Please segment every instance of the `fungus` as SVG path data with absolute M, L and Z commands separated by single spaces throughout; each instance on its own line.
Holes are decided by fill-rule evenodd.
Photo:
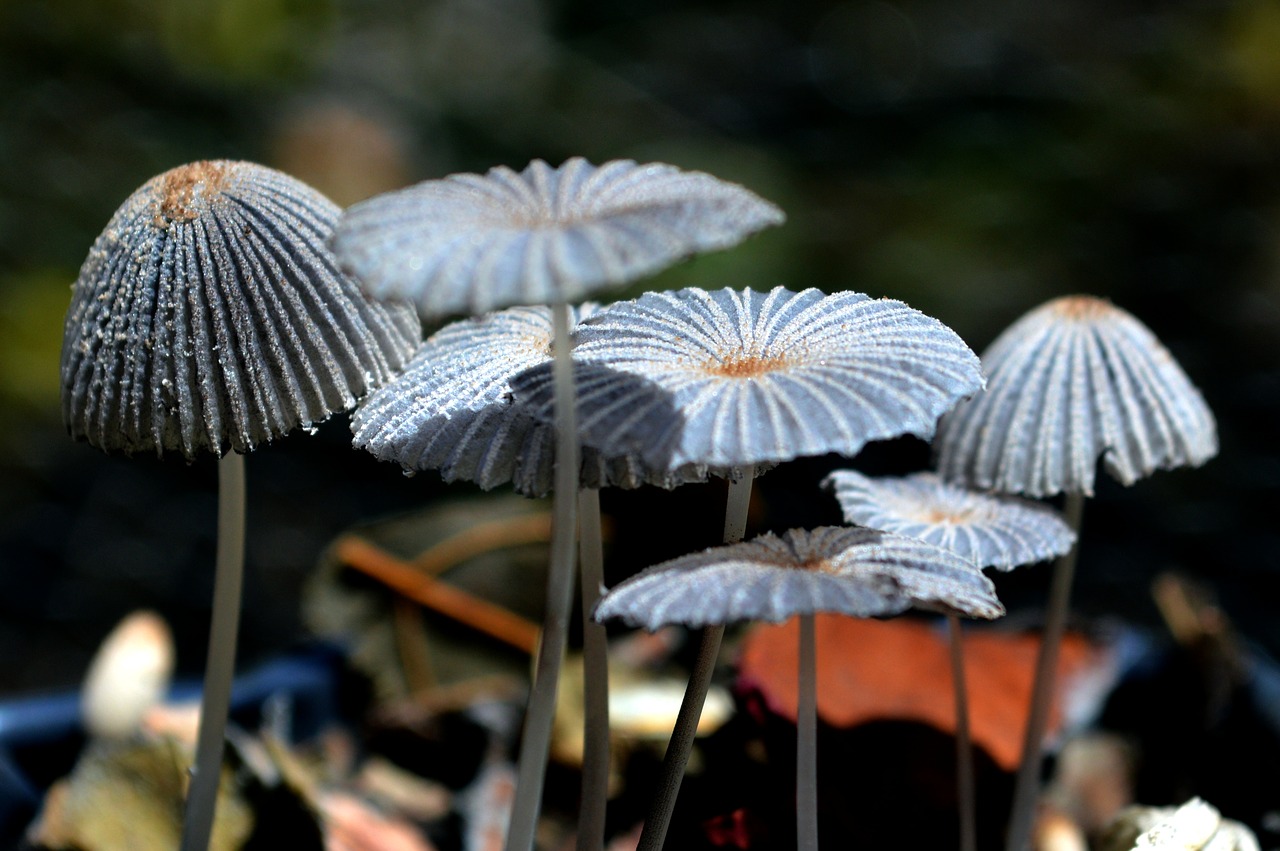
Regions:
M 577 156 L 554 168 L 537 159 L 519 173 L 502 166 L 483 174 L 457 174 L 380 196 L 349 208 L 334 236 L 334 248 L 343 264 L 376 298 L 409 297 L 424 315 L 475 314 L 515 304 L 555 304 L 580 301 L 599 291 L 649 276 L 686 257 L 733 246 L 752 233 L 783 222 L 782 211 L 743 187 L 700 172 L 683 171 L 671 165 L 614 160 L 597 167 Z
M 921 473 L 906 477 L 872 479 L 852 470 L 835 470 L 822 484 L 836 494 L 846 522 L 927 541 L 962 556 L 980 568 L 993 567 L 1003 570 L 1063 555 L 1073 546 L 1076 536 L 1054 510 L 1020 498 L 980 493 L 946 483 L 933 473 Z M 977 844 L 975 818 L 976 809 L 960 621 L 951 614 L 948 618 L 956 710 L 958 785 L 961 819 L 961 846 L 964 851 L 974 851 Z
M 743 538 L 752 483 L 758 465 L 835 452 L 854 456 L 868 441 L 912 434 L 930 437 L 940 414 L 982 386 L 977 357 L 951 329 L 902 303 L 846 291 L 828 296 L 813 288 L 798 293 L 779 287 L 769 292 L 688 289 L 646 295 L 618 304 L 583 322 L 575 332 L 575 379 L 584 443 L 617 453 L 636 452 L 649 464 L 673 470 L 690 463 L 743 471 L 730 482 L 724 540 L 730 544 Z M 654 850 L 662 846 L 724 629 L 717 623 L 705 628 L 683 707 L 664 760 L 664 777 L 639 846 Z M 537 367 L 514 379 L 515 393 L 545 420 L 554 389 L 548 369 Z
M 1050 301 L 1023 316 L 1001 334 L 981 356 L 988 390 L 946 416 L 938 427 L 938 468 L 945 478 L 979 488 L 1043 498 L 1061 493 L 1092 495 L 1098 459 L 1113 477 L 1127 486 L 1159 469 L 1200 465 L 1218 453 L 1215 421 L 1203 398 L 1157 337 L 1135 317 L 1104 300 L 1088 296 L 1069 296 Z
M 484 311 L 513 304 L 552 304 L 553 328 L 554 419 L 556 432 L 554 527 L 544 630 L 526 719 L 508 849 L 531 849 L 549 745 L 559 670 L 566 642 L 572 583 L 579 445 L 570 357 L 568 303 L 645 276 L 696 253 L 730 247 L 756 231 L 783 222 L 781 210 L 742 187 L 699 172 L 686 172 L 669 165 L 617 160 L 596 166 L 574 157 L 556 169 L 537 159 L 520 174 L 501 166 L 484 175 L 458 174 L 371 199 L 349 209 L 332 240 L 342 264 L 376 297 L 403 295 L 413 299 L 424 316 Z M 605 672 L 603 636 L 590 627 L 586 651 L 590 667 L 588 700 L 607 712 L 607 703 L 593 690 Z M 600 842 L 587 832 L 602 832 L 601 802 L 592 801 L 591 829 L 580 833 L 583 848 Z M 598 742 L 587 745 L 594 765 L 605 759 Z
M 65 324 L 61 366 L 63 415 L 70 434 L 108 452 L 176 454 L 190 461 L 207 452 L 221 457 L 215 589 L 199 738 L 184 830 L 183 849 L 205 849 L 213 816 L 234 658 L 243 563 L 244 483 L 242 453 L 298 427 L 308 427 L 349 406 L 401 366 L 421 336 L 414 312 L 405 305 L 369 302 L 338 270 L 324 243 L 338 216 L 338 207 L 308 186 L 278 171 L 247 162 L 209 161 L 180 166 L 147 182 L 122 204 L 92 247 L 75 284 Z
M 381 460 L 399 463 L 408 473 L 437 470 L 445 481 L 470 480 L 486 490 L 509 483 L 526 496 L 543 497 L 551 492 L 554 445 L 553 427 L 530 414 L 512 395 L 511 380 L 529 368 L 550 363 L 553 331 L 550 307 L 521 306 L 451 323 L 427 339 L 398 377 L 369 395 L 357 408 L 352 419 L 353 443 Z M 635 455 L 609 457 L 589 447 L 583 447 L 579 487 L 592 490 L 607 486 L 634 488 L 646 484 L 669 488 L 706 479 L 706 468 L 691 464 L 670 473 L 664 468 L 652 468 Z M 570 309 L 575 326 L 600 309 L 589 303 Z
M 1027 313 L 1003 332 L 982 356 L 988 389 L 941 420 L 937 444 L 938 470 L 945 478 L 975 487 L 1040 497 L 1066 493 L 1064 512 L 1073 531 L 1079 532 L 1084 496 L 1092 496 L 1098 459 L 1109 474 L 1126 486 L 1158 469 L 1200 465 L 1218 453 L 1215 420 L 1201 395 L 1155 335 L 1132 315 L 1099 298 L 1077 295 L 1055 299 Z M 1055 563 L 1040 655 L 1008 835 L 1009 851 L 1021 851 L 1029 839 L 1038 782 L 1039 754 L 1053 688 L 1052 671 L 1067 612 L 1077 549 L 1073 548 Z
M 797 717 L 797 835 L 800 849 L 817 849 L 816 758 L 816 661 L 813 614 L 817 612 L 834 612 L 855 617 L 889 617 L 913 608 L 992 619 L 1004 613 L 991 581 L 967 559 L 924 541 L 872 530 L 843 527 L 824 527 L 809 531 L 794 528 L 780 537 L 766 534 L 747 542 L 710 549 L 655 566 L 619 584 L 603 597 L 595 612 L 596 619 L 616 618 L 651 631 L 672 622 L 694 627 L 743 620 L 778 622 L 800 615 L 799 706 Z

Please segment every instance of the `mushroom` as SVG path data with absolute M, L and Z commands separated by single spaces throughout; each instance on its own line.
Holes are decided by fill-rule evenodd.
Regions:
M 743 543 L 714 548 L 663 563 L 622 582 L 603 597 L 595 612 L 596 619 L 620 618 L 627 623 L 653 631 L 666 624 L 704 626 L 742 620 L 778 622 L 800 615 L 799 706 L 797 717 L 797 836 L 800 849 L 817 849 L 816 746 L 816 654 L 813 615 L 821 610 L 858 617 L 885 617 L 899 614 L 912 607 L 973 617 L 994 618 L 1004 614 L 991 581 L 969 561 L 945 549 L 920 540 L 872 530 L 843 527 L 824 527 L 808 531 L 794 528 L 778 538 L 769 533 Z
M 908 434 L 930 436 L 941 413 L 982 386 L 977 358 L 950 328 L 900 302 L 845 291 L 828 296 L 813 288 L 797 293 L 778 286 L 770 292 L 689 289 L 643 295 L 633 301 L 616 304 L 577 327 L 573 356 L 584 443 L 615 453 L 634 452 L 651 464 L 673 470 L 690 463 L 743 471 L 730 484 L 724 539 L 729 544 L 743 538 L 752 481 L 757 465 L 834 452 L 854 456 L 868 441 Z M 685 700 L 664 760 L 664 779 L 648 817 L 639 848 L 661 848 L 724 629 L 718 624 L 705 628 Z M 515 392 L 545 419 L 552 399 L 552 379 L 546 367 L 537 367 L 514 379 Z
M 1077 294 L 1055 299 L 1027 313 L 1002 333 L 982 356 L 988 389 L 941 420 L 937 443 L 938 471 L 948 479 L 976 487 L 1040 497 L 1066 493 L 1064 512 L 1073 530 L 1078 531 L 1085 496 L 1092 495 L 1098 459 L 1112 476 L 1126 486 L 1158 469 L 1201 465 L 1218 452 L 1215 420 L 1200 393 L 1154 334 L 1132 315 L 1102 299 Z M 1008 835 L 1009 851 L 1022 851 L 1029 838 L 1038 783 L 1040 749 L 1053 692 L 1051 675 L 1066 616 L 1076 555 L 1075 548 L 1055 562 L 1044 635 Z
M 596 166 L 574 157 L 556 169 L 537 159 L 519 174 L 502 166 L 483 175 L 459 174 L 383 195 L 350 208 L 332 240 L 341 261 L 375 297 L 403 295 L 413 299 L 424 316 L 484 311 L 513 304 L 551 304 L 553 321 L 553 373 L 557 376 L 554 411 L 556 433 L 554 526 L 544 630 L 526 720 L 508 849 L 531 849 L 550 738 L 559 670 L 565 646 L 572 589 L 579 447 L 569 349 L 570 317 L 568 303 L 651 274 L 697 253 L 730 247 L 756 231 L 783 222 L 781 210 L 746 189 L 700 172 L 686 172 L 669 165 L 617 160 Z M 597 672 L 605 671 L 603 635 L 588 628 L 587 663 Z M 602 831 L 602 801 L 592 802 L 591 831 Z M 587 700 L 607 710 L 607 702 L 594 692 L 599 677 L 592 675 Z M 605 760 L 597 742 L 588 745 L 592 760 Z M 584 830 L 580 843 L 585 847 L 600 842 Z
M 244 479 L 242 453 L 298 427 L 308 427 L 347 407 L 402 366 L 421 335 L 417 318 L 407 305 L 371 303 L 338 270 L 324 243 L 338 216 L 338 207 L 311 188 L 278 171 L 244 161 L 202 161 L 175 168 L 148 181 L 122 204 L 93 245 L 75 283 L 65 325 L 61 367 L 64 420 L 71 435 L 108 452 L 179 455 L 189 461 L 207 452 L 221 457 L 217 561 L 209 653 L 202 702 L 202 716 L 182 848 L 205 849 L 213 817 L 234 659 L 243 561 Z
M 544 497 L 553 490 L 554 428 L 534 416 L 512 396 L 512 379 L 532 367 L 550 363 L 553 331 L 550 307 L 522 305 L 449 324 L 426 340 L 400 376 L 367 396 L 352 417 L 353 443 L 381 460 L 399 463 L 408 474 L 436 469 L 446 481 L 469 480 L 486 490 L 509 483 L 525 496 Z M 706 468 L 691 464 L 670 473 L 664 468 L 652 468 L 635 455 L 609 457 L 589 447 L 583 447 L 579 487 L 592 490 L 607 486 L 634 488 L 646 484 L 669 488 L 706 479 Z M 598 305 L 587 303 L 570 309 L 574 325 L 600 311 Z
M 911 476 L 871 478 L 852 470 L 836 470 L 822 484 L 833 491 L 841 507 L 846 522 L 927 541 L 962 556 L 980 568 L 991 567 L 1005 570 L 1063 555 L 1074 545 L 1075 535 L 1055 510 L 1023 499 L 977 492 L 944 482 L 934 473 L 919 473 Z M 976 808 L 960 620 L 949 613 L 948 620 L 956 708 L 958 797 L 960 804 L 961 848 L 966 851 L 976 850 Z

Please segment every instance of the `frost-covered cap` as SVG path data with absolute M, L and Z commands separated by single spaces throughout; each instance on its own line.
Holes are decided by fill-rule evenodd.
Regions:
M 407 472 L 437 470 L 446 481 L 467 480 L 487 489 L 510 483 L 527 496 L 545 496 L 552 488 L 554 453 L 553 427 L 537 419 L 512 398 L 510 382 L 515 375 L 551 359 L 552 324 L 550 307 L 520 306 L 454 322 L 429 337 L 400 376 L 373 393 L 358 408 L 352 419 L 353 443 L 383 460 L 398 462 Z M 581 487 L 594 488 L 609 486 L 634 488 L 646 483 L 669 488 L 707 478 L 707 468 L 691 465 L 673 472 L 652 468 L 635 455 L 608 456 L 587 448 L 581 458 Z M 571 309 L 571 321 L 577 323 L 599 309 L 591 302 Z
M 1104 300 L 1088 296 L 1068 296 L 1051 301 L 1021 317 L 994 341 L 982 358 L 988 389 L 943 418 L 938 430 L 938 468 L 944 477 L 980 488 L 1044 497 L 1063 492 L 1092 495 L 1098 458 L 1113 477 L 1127 486 L 1158 469 L 1200 465 L 1218 452 L 1215 420 L 1204 400 L 1171 355 L 1148 328 L 1130 314 Z
M 713 548 L 659 564 L 619 584 L 602 598 L 593 615 L 599 621 L 616 618 L 651 631 L 669 623 L 695 627 L 745 620 L 779 622 L 795 615 L 826 611 L 861 617 L 893 616 L 913 607 L 988 619 L 1005 614 L 991 581 L 968 560 L 927 542 L 873 530 L 844 527 L 822 527 L 813 530 L 791 529 L 779 538 L 769 533 L 746 542 Z
M 869 477 L 853 470 L 836 470 L 825 479 L 822 486 L 832 490 L 840 504 L 846 522 L 921 539 L 950 550 L 981 567 L 995 567 L 1003 570 L 1060 556 L 1069 551 L 1076 537 L 1057 512 L 1046 506 L 1016 497 L 978 492 L 945 482 L 934 473 L 918 473 L 903 477 Z
M 782 211 L 745 188 L 701 172 L 683 171 L 671 165 L 617 160 L 597 166 L 575 156 L 556 169 L 537 159 L 521 172 L 498 166 L 485 174 L 457 174 L 379 196 L 351 207 L 344 215 L 332 241 L 341 263 L 375 298 L 405 297 L 415 302 L 423 316 L 476 313 L 517 304 L 547 304 L 582 301 L 600 290 L 648 276 L 690 255 L 733 246 L 752 233 L 783 221 Z
M 373 303 L 339 272 L 325 244 L 340 211 L 331 201 L 298 180 L 258 164 L 230 161 L 202 161 L 179 167 L 153 178 L 123 203 L 94 244 L 75 284 L 66 319 L 61 364 L 63 415 L 71 435 L 109 452 L 179 453 L 189 460 L 201 452 L 248 451 L 254 446 L 353 406 L 360 396 L 392 377 L 420 340 L 419 321 L 407 305 Z
M 899 302 L 846 291 L 827 296 L 815 288 L 795 292 L 779 287 L 769 291 L 688 289 L 644 294 L 634 301 L 616 303 L 576 328 L 574 355 L 581 432 L 585 443 L 611 452 L 636 451 L 651 464 L 673 468 L 693 462 L 727 468 L 836 452 L 852 457 L 869 441 L 909 434 L 930 437 L 942 412 L 983 386 L 976 354 L 946 325 Z M 518 397 L 528 399 L 544 419 L 550 419 L 553 394 L 550 368 L 541 366 L 513 382 Z

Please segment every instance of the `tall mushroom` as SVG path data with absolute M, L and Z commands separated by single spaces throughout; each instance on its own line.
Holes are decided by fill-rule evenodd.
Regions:
M 613 306 L 578 326 L 573 353 L 584 443 L 617 452 L 635 452 L 652 465 L 673 470 L 690 463 L 743 471 L 731 482 L 725 522 L 725 543 L 743 538 L 753 475 L 759 465 L 834 452 L 853 456 L 869 441 L 911 434 L 930 436 L 941 413 L 982 386 L 976 357 L 953 330 L 900 302 L 845 291 L 828 296 L 815 289 L 794 292 L 778 286 L 769 292 L 693 289 L 649 294 Z M 638 847 L 651 850 L 662 846 L 724 630 L 721 624 L 703 630 L 698 656 L 664 762 L 663 778 Z M 549 370 L 539 366 L 514 380 L 515 392 L 546 417 L 552 394 Z
M 63 416 L 70 434 L 108 452 L 179 455 L 188 461 L 207 453 L 221 457 L 217 562 L 209 650 L 195 763 L 184 828 L 183 849 L 206 848 L 213 820 L 235 651 L 243 561 L 244 505 L 243 453 L 297 427 L 307 427 L 345 409 L 400 368 L 420 338 L 418 319 L 407 305 L 372 303 L 338 270 L 325 244 L 340 212 L 332 202 L 298 180 L 264 166 L 238 161 L 201 161 L 175 168 L 148 181 L 122 204 L 94 244 L 75 282 L 65 324 L 61 366 Z
M 569 351 L 569 303 L 651 274 L 694 254 L 731 247 L 755 231 L 783 222 L 782 211 L 741 186 L 663 164 L 616 160 L 597 166 L 574 157 L 556 169 L 537 159 L 519 174 L 502 166 L 483 175 L 459 174 L 374 198 L 350 208 L 334 236 L 334 247 L 342 262 L 375 297 L 404 296 L 414 299 L 424 317 L 484 311 L 513 304 L 552 304 L 554 371 L 556 375 L 554 524 L 544 629 L 525 726 L 508 849 L 532 848 L 549 744 L 561 660 L 566 642 L 572 590 L 579 448 Z
M 988 381 L 987 390 L 942 420 L 937 443 L 939 472 L 946 478 L 977 488 L 1042 497 L 1066 493 L 1065 515 L 1078 533 L 1084 497 L 1092 495 L 1098 462 L 1125 486 L 1159 469 L 1201 465 L 1218 450 L 1215 420 L 1201 395 L 1157 337 L 1135 317 L 1105 300 L 1078 295 L 1055 299 L 1027 313 L 1003 332 L 981 357 Z M 1041 649 L 1008 836 L 1008 850 L 1023 851 L 1028 841 L 1038 785 L 1039 754 L 1052 696 L 1052 676 L 1068 606 L 1076 553 L 1075 547 L 1055 564 Z

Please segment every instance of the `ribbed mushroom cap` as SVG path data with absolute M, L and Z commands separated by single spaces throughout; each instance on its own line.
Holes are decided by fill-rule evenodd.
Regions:
M 686 172 L 665 164 L 640 165 L 628 160 L 610 161 L 598 167 L 574 157 L 556 169 L 537 159 L 520 173 L 498 166 L 484 175 L 458 174 L 373 198 L 348 209 L 332 240 L 341 264 L 378 298 L 405 297 L 414 300 L 423 316 L 476 313 L 516 304 L 546 304 L 581 301 L 606 286 L 616 286 L 654 273 L 683 258 L 735 245 L 754 231 L 783 222 L 781 210 L 742 187 L 699 172 Z
M 468 480 L 486 489 L 511 483 L 523 494 L 543 497 L 553 488 L 554 428 L 536 419 L 512 398 L 510 382 L 515 375 L 550 360 L 553 330 L 550 308 L 539 306 L 512 308 L 452 323 L 427 339 L 400 377 L 371 394 L 356 411 L 352 423 L 355 445 L 383 460 L 398 462 L 407 471 L 437 470 L 446 481 Z M 607 457 L 587 448 L 582 454 L 581 485 L 590 488 L 613 486 L 629 488 L 650 484 L 668 488 L 707 478 L 706 467 L 688 466 L 672 473 L 647 466 L 636 455 Z M 590 303 L 571 309 L 575 324 L 599 309 Z
M 63 415 L 71 435 L 109 452 L 180 453 L 189 460 L 202 452 L 242 451 L 353 406 L 358 397 L 392 377 L 421 339 L 418 319 L 406 304 L 381 305 L 367 299 L 337 268 L 325 244 L 340 211 L 331 201 L 297 180 L 275 170 L 247 162 L 205 161 L 181 166 L 152 179 L 123 202 L 93 246 L 75 284 L 66 320 L 61 363 Z
M 798 614 L 836 612 L 857 617 L 891 617 L 913 607 L 989 619 L 1005 614 L 991 581 L 970 562 L 949 551 L 923 541 L 873 530 L 844 527 L 822 527 L 812 530 L 791 529 L 780 538 L 769 533 L 749 541 L 705 550 L 657 565 L 617 585 L 602 598 L 593 615 L 598 622 L 614 618 L 652 631 L 668 623 L 696 627 L 745 620 L 779 622 Z
M 1023 316 L 996 339 L 982 357 L 988 389 L 942 419 L 937 442 L 939 472 L 948 479 L 980 488 L 1044 498 L 1061 492 L 1092 494 L 1098 458 L 1112 476 L 1127 486 L 1158 469 L 1200 465 L 1218 452 L 1215 420 L 1199 392 L 1153 333 L 1133 316 L 1106 301 L 1087 295 L 1055 299 Z
M 946 483 L 934 473 L 919 473 L 903 477 L 870 478 L 854 470 L 837 470 L 824 479 L 823 486 L 835 492 L 846 522 L 927 541 L 964 557 L 980 567 L 995 567 L 1003 570 L 1060 556 L 1069 551 L 1076 537 L 1057 512 L 1048 507 L 1015 497 L 982 493 Z
M 894 300 L 873 300 L 861 293 L 843 292 L 827 296 L 813 288 L 798 293 L 779 287 L 769 292 L 691 289 L 646 294 L 633 301 L 614 304 L 576 329 L 574 358 L 583 442 L 610 452 L 638 451 L 650 464 L 672 468 L 691 463 L 738 467 L 835 452 L 853 456 L 869 441 L 909 434 L 930 437 L 942 412 L 983 386 L 977 357 L 956 334 L 940 322 Z M 549 368 L 539 368 L 516 378 L 516 396 L 529 401 L 543 419 L 549 418 L 553 393 Z

